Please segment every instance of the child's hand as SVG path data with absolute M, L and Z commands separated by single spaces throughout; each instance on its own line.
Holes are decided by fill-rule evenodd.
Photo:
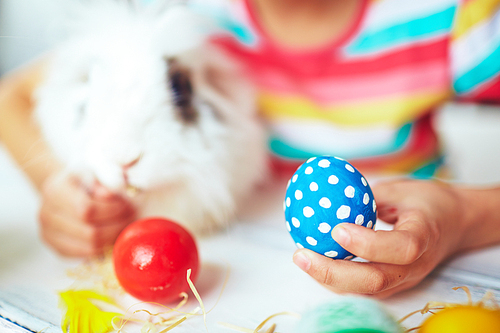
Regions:
M 45 182 L 41 192 L 42 200 L 40 214 L 41 235 L 47 243 L 62 255 L 71 256 L 90 256 L 102 253 L 107 248 L 112 245 L 122 229 L 134 220 L 135 212 L 131 204 L 124 198 L 112 193 L 101 185 L 97 184 L 91 190 L 84 188 L 76 178 L 66 175 L 59 174 L 48 178 Z
M 438 182 L 402 180 L 385 183 L 372 187 L 379 211 L 379 218 L 394 225 L 394 231 L 376 231 L 350 223 L 344 223 L 336 226 L 332 232 L 332 237 L 347 250 L 369 261 L 369 263 L 333 260 L 306 249 L 297 250 L 293 257 L 295 263 L 314 278 L 336 292 L 356 293 L 376 296 L 382 298 L 416 285 L 430 273 L 439 263 L 462 247 L 461 241 L 466 232 L 464 217 L 465 206 L 463 198 L 455 188 Z

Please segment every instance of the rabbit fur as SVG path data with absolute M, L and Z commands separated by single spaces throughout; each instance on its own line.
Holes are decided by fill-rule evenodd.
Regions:
M 137 194 L 131 197 L 140 217 L 161 216 L 173 219 L 197 234 L 226 225 L 235 215 L 236 210 L 250 194 L 252 189 L 266 175 L 266 150 L 264 129 L 257 116 L 253 91 L 242 78 L 237 67 L 220 52 L 205 42 L 206 21 L 182 4 L 170 4 L 154 10 L 143 10 L 132 2 L 107 1 L 80 3 L 80 17 L 72 22 L 74 30 L 67 40 L 54 50 L 42 84 L 36 92 L 35 116 L 45 139 L 65 166 L 67 172 L 78 176 L 89 189 L 96 181 L 117 193 L 126 194 L 128 189 L 137 190 Z

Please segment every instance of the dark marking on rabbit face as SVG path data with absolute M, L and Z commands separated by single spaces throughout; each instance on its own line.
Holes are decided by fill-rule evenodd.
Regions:
M 195 124 L 198 120 L 198 112 L 193 105 L 193 88 L 191 82 L 191 76 L 189 70 L 183 67 L 173 58 L 167 59 L 168 69 L 168 82 L 173 98 L 173 102 L 178 112 L 178 115 L 185 124 Z

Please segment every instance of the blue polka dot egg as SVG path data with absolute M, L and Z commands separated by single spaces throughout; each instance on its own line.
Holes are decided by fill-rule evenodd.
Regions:
M 369 185 L 361 173 L 345 160 L 337 157 L 322 156 L 320 157 L 312 157 L 299 167 L 290 180 L 287 187 L 284 203 L 284 209 L 287 228 L 298 248 L 305 247 L 330 258 L 339 259 L 353 259 L 353 255 L 341 247 L 331 236 L 331 231 L 337 224 L 347 222 L 371 228 L 375 225 L 377 212 L 374 197 Z

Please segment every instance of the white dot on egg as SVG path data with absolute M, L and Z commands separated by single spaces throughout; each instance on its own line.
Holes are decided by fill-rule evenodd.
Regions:
M 305 169 L 304 173 L 308 175 L 312 173 L 313 172 L 313 168 L 310 166 L 309 166 Z
M 375 200 L 373 200 L 373 212 L 375 212 L 377 207 L 376 204 Z
M 287 220 L 286 225 L 288 232 L 292 231 L 291 230 L 291 227 L 288 221 Z
M 336 251 L 327 251 L 329 252 L 325 252 L 324 255 L 328 257 L 333 258 L 338 256 L 338 252 Z
M 338 183 L 339 181 L 338 177 L 334 175 L 331 175 L 330 177 L 329 175 L 328 182 L 329 183 L 334 185 Z
M 303 198 L 303 194 L 302 191 L 298 190 L 296 190 L 295 193 L 295 197 L 297 200 L 301 200 Z
M 369 197 L 368 193 L 365 193 L 363 197 L 363 202 L 366 206 L 369 202 Z
M 291 220 L 294 227 L 299 228 L 300 226 L 300 222 L 297 218 L 293 217 L 292 218 Z
M 298 177 L 298 175 L 296 174 L 294 175 L 293 176 L 291 180 L 292 180 L 292 183 L 295 183 Z
M 355 193 L 355 191 L 354 187 L 349 185 L 349 186 L 346 187 L 344 191 L 346 197 L 351 198 L 353 198 Z
M 303 248 L 305 247 L 301 244 L 300 243 L 296 243 L 296 245 L 297 247 L 302 249 Z
M 364 216 L 362 214 L 358 214 L 360 215 L 357 215 L 355 220 L 355 224 L 360 225 L 362 225 L 364 221 Z
M 291 203 L 291 201 L 290 197 L 287 197 L 285 201 L 287 207 L 290 207 Z
M 324 168 L 328 168 L 331 164 L 331 162 L 330 161 L 326 159 L 323 159 L 318 162 L 318 166 Z
M 286 211 L 286 203 L 287 202 L 283 201 L 283 211 Z
M 312 208 L 308 206 L 307 206 L 303 208 L 303 215 L 307 218 L 309 218 L 313 216 L 315 212 L 314 212 L 313 208 Z
M 366 226 L 368 228 L 372 228 L 373 226 L 373 222 L 371 221 L 369 221 Z
M 309 186 L 309 189 L 312 191 L 317 191 L 319 188 L 317 183 L 315 182 L 311 182 Z
M 346 164 L 345 167 L 347 170 L 353 173 L 356 171 L 354 169 L 351 165 L 347 164 Z
M 308 243 L 313 246 L 316 246 L 317 244 L 317 240 L 312 237 L 308 236 L 306 238 L 307 243 Z
M 306 162 L 307 163 L 309 163 L 315 160 L 316 158 L 317 157 L 313 157 L 309 158 Z
M 339 207 L 336 213 L 337 218 L 340 219 L 344 219 L 349 217 L 350 216 L 350 212 L 351 208 L 349 206 L 343 205 Z
M 327 223 L 325 222 L 323 222 L 319 224 L 318 229 L 320 232 L 325 234 L 329 232 L 331 230 L 331 226 Z
M 327 209 L 331 207 L 331 201 L 326 197 L 324 197 L 319 200 L 319 205 L 322 207 Z
M 367 186 L 367 182 L 365 178 L 363 177 L 361 177 L 361 180 L 364 186 Z

